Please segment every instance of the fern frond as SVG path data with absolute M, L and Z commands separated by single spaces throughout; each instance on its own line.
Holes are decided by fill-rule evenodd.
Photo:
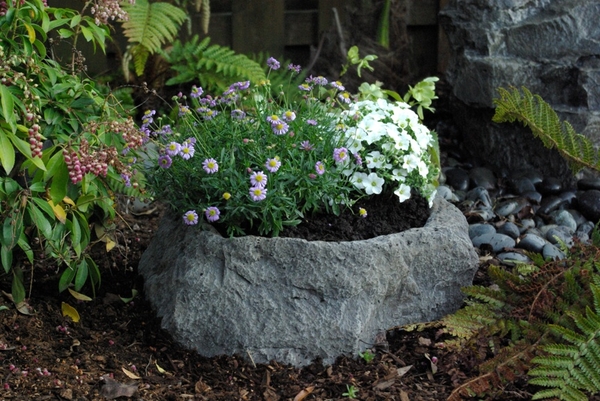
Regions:
M 233 80 L 249 80 L 255 84 L 267 79 L 264 69 L 260 65 L 243 54 L 239 54 L 227 47 L 218 45 L 209 45 L 210 38 L 205 38 L 201 43 L 196 35 L 185 43 L 176 40 L 168 52 L 162 52 L 163 57 L 171 64 L 173 70 L 177 72 L 176 76 L 167 80 L 166 85 L 182 84 L 198 80 L 204 88 L 217 92 L 225 90 Z M 229 82 L 223 85 L 225 81 Z
M 558 395 L 561 400 L 572 399 L 587 400 L 583 391 L 594 393 L 600 391 L 600 344 L 598 340 L 600 336 L 600 321 L 599 310 L 597 306 L 600 302 L 600 288 L 593 283 L 589 283 L 594 298 L 595 312 L 587 305 L 585 315 L 571 311 L 567 313 L 581 333 L 558 325 L 550 325 L 551 329 L 564 341 L 571 343 L 562 345 L 554 344 L 541 347 L 548 355 L 538 356 L 531 361 L 538 365 L 529 371 L 529 376 L 533 376 L 529 383 L 548 387 L 552 387 L 561 390 L 561 394 L 571 394 L 574 398 Z M 544 398 L 546 393 L 542 392 L 535 395 L 538 399 Z
M 555 111 L 538 95 L 534 95 L 524 87 L 520 91 L 515 88 L 506 89 L 498 88 L 500 98 L 493 99 L 496 106 L 493 121 L 498 123 L 518 121 L 530 128 L 534 136 L 539 138 L 546 148 L 555 148 L 567 161 L 575 174 L 585 166 L 600 172 L 600 158 L 592 143 L 585 136 L 578 134 L 568 122 L 561 122 Z
M 137 76 L 142 75 L 147 60 L 149 56 L 161 50 L 162 46 L 166 43 L 174 41 L 181 25 L 187 18 L 185 11 L 168 3 L 161 2 L 155 3 L 150 3 L 146 0 L 138 0 L 133 4 L 124 3 L 123 7 L 128 14 L 129 19 L 123 23 L 124 35 L 128 38 Z

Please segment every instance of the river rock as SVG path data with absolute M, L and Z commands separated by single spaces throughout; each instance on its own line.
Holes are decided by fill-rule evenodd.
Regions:
M 527 250 L 533 252 L 540 253 L 547 242 L 543 237 L 536 235 L 532 233 L 528 233 L 524 235 L 516 245 L 516 247 Z
M 484 234 L 472 239 L 473 246 L 480 247 L 483 245 L 490 245 L 494 253 L 499 253 L 505 249 L 503 248 L 511 248 L 515 246 L 515 240 L 512 238 L 504 234 L 494 233 Z
M 318 357 L 327 365 L 343 354 L 356 355 L 373 344 L 377 335 L 396 325 L 435 320 L 458 309 L 463 301 L 462 287 L 470 285 L 478 265 L 478 258 L 469 238 L 467 221 L 457 207 L 440 198 L 435 198 L 431 215 L 424 227 L 361 241 L 341 242 L 309 241 L 293 238 L 265 238 L 252 236 L 224 238 L 213 232 L 183 225 L 180 218 L 168 215 L 164 217 L 152 242 L 141 259 L 138 269 L 144 278 L 146 295 L 162 319 L 161 324 L 181 344 L 207 357 L 225 354 L 250 355 L 255 363 L 266 363 L 272 360 L 303 367 Z
M 579 210 L 584 216 L 595 224 L 600 220 L 600 190 L 593 190 L 584 191 L 578 198 L 578 204 Z

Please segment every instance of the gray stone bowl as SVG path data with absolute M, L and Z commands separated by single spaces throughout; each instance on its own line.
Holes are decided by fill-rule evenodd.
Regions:
M 157 233 L 140 261 L 139 270 L 145 280 L 145 293 L 162 319 L 162 326 L 181 344 L 207 357 L 225 354 L 240 354 L 262 364 L 273 360 L 298 366 L 306 365 L 319 356 L 327 365 L 343 354 L 355 355 L 374 345 L 387 330 L 395 326 L 438 319 L 460 307 L 463 300 L 461 287 L 470 285 L 478 265 L 478 258 L 468 236 L 468 225 L 460 210 L 439 197 L 434 202 L 430 217 L 424 227 L 366 240 L 345 242 L 309 241 L 291 238 L 267 238 L 252 236 L 226 239 L 212 231 L 183 225 L 180 218 L 166 215 L 161 222 Z

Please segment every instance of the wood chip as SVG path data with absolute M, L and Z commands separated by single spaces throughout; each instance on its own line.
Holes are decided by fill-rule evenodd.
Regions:
M 305 399 L 310 393 L 312 393 L 315 387 L 313 386 L 309 387 L 308 387 L 299 392 L 295 397 L 293 401 L 301 401 Z

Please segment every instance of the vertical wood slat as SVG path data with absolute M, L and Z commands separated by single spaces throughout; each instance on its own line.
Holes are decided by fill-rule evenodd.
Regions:
M 333 8 L 336 8 L 338 14 L 340 18 L 340 23 L 344 23 L 343 16 L 344 5 L 345 1 L 343 0 L 319 0 L 318 10 L 319 14 L 319 28 L 318 37 L 324 32 L 328 31 L 331 27 L 335 25 Z
M 284 0 L 232 0 L 232 48 L 237 52 L 247 54 L 261 50 L 275 56 L 283 55 L 284 47 Z

